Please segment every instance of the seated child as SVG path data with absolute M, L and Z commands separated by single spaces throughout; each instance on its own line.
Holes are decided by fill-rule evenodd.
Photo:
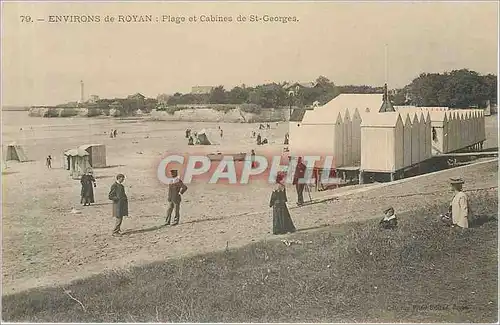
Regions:
M 380 222 L 379 224 L 381 228 L 386 229 L 393 229 L 397 227 L 397 219 L 395 215 L 394 208 L 390 207 L 385 210 L 384 211 L 385 216 L 384 217 Z

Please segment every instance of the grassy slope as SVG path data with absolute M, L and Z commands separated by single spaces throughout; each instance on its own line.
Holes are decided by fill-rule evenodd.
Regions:
M 76 282 L 66 288 L 85 305 L 86 311 L 59 288 L 38 289 L 3 297 L 3 319 L 7 321 L 58 322 L 144 322 L 236 322 L 399 322 L 497 322 L 497 223 L 494 219 L 474 228 L 463 231 L 442 226 L 435 216 L 446 207 L 440 206 L 400 216 L 400 228 L 395 231 L 381 231 L 377 229 L 377 221 L 347 224 L 320 231 L 299 233 L 270 242 L 253 244 L 240 249 L 159 263 L 117 273 L 104 274 Z M 496 191 L 482 191 L 469 194 L 476 212 L 484 220 L 497 216 L 498 199 Z M 288 247 L 279 240 L 284 238 L 302 241 Z

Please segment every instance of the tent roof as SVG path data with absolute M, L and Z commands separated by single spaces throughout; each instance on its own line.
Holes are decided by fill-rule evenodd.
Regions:
M 64 155 L 69 156 L 87 156 L 90 154 L 83 149 L 79 148 L 77 149 L 70 149 L 65 151 L 64 154 Z
M 361 124 L 362 127 L 394 127 L 399 119 L 402 122 L 400 113 L 394 112 L 384 112 L 382 113 L 372 114 L 366 115 Z
M 349 115 L 352 117 L 356 108 L 358 108 L 358 112 L 362 117 L 366 112 L 366 108 L 370 108 L 370 112 L 378 112 L 383 95 L 381 94 L 341 94 L 324 105 L 311 110 L 306 111 L 302 122 L 308 124 L 331 124 L 336 122 L 339 112 L 344 116 L 346 110 L 349 110 Z
M 105 146 L 102 144 L 85 144 L 80 146 L 79 145 L 78 149 L 86 150 L 87 148 L 92 147 L 101 146 Z

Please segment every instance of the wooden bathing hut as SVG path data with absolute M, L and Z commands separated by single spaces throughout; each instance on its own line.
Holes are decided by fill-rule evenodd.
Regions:
M 94 168 L 102 168 L 107 166 L 106 163 L 106 149 L 105 145 L 101 144 L 87 144 L 79 147 L 79 150 L 81 150 L 85 151 L 89 153 L 89 161 L 90 165 Z
M 349 110 L 345 110 L 345 115 L 343 121 L 343 151 L 342 149 L 343 155 L 343 165 L 348 166 L 353 166 L 352 155 L 352 122 L 351 117 L 349 113 Z
M 417 164 L 420 160 L 420 146 L 419 142 L 420 128 L 420 122 L 417 114 L 415 114 L 414 113 L 412 122 L 411 139 L 411 144 L 412 142 L 411 149 L 411 165 L 413 165 Z
M 403 144 L 404 148 L 403 157 L 403 165 L 406 166 L 411 166 L 412 142 L 412 116 L 415 114 L 405 113 L 401 113 L 402 121 L 404 121 L 403 126 Z
M 361 159 L 361 127 L 362 119 L 359 110 L 356 108 L 353 114 L 351 124 L 351 134 L 352 138 L 351 145 L 351 156 L 352 166 L 359 166 Z
M 424 160 L 430 159 L 432 156 L 432 148 L 431 127 L 431 123 L 430 112 L 429 111 L 425 112 L 424 111 L 425 121 L 425 144 L 424 155 L 425 159 Z
M 442 154 L 448 152 L 448 118 L 446 113 L 441 111 L 435 111 L 430 113 L 431 127 L 431 145 L 432 155 L 437 155 Z
M 423 111 L 419 111 L 417 114 L 419 118 L 419 158 L 418 163 L 427 159 L 426 154 L 426 122 L 425 117 Z
M 387 173 L 391 175 L 391 180 L 395 179 L 395 173 L 404 168 L 404 126 L 400 114 L 396 112 L 388 112 L 384 113 L 374 114 L 365 116 L 361 125 L 361 160 L 360 177 L 362 177 L 362 173 L 367 172 Z

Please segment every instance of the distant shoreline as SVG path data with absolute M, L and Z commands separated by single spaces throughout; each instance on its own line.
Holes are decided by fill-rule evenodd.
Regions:
M 1 108 L 1 111 L 29 111 L 30 109 L 30 107 L 12 107 L 6 106 Z

